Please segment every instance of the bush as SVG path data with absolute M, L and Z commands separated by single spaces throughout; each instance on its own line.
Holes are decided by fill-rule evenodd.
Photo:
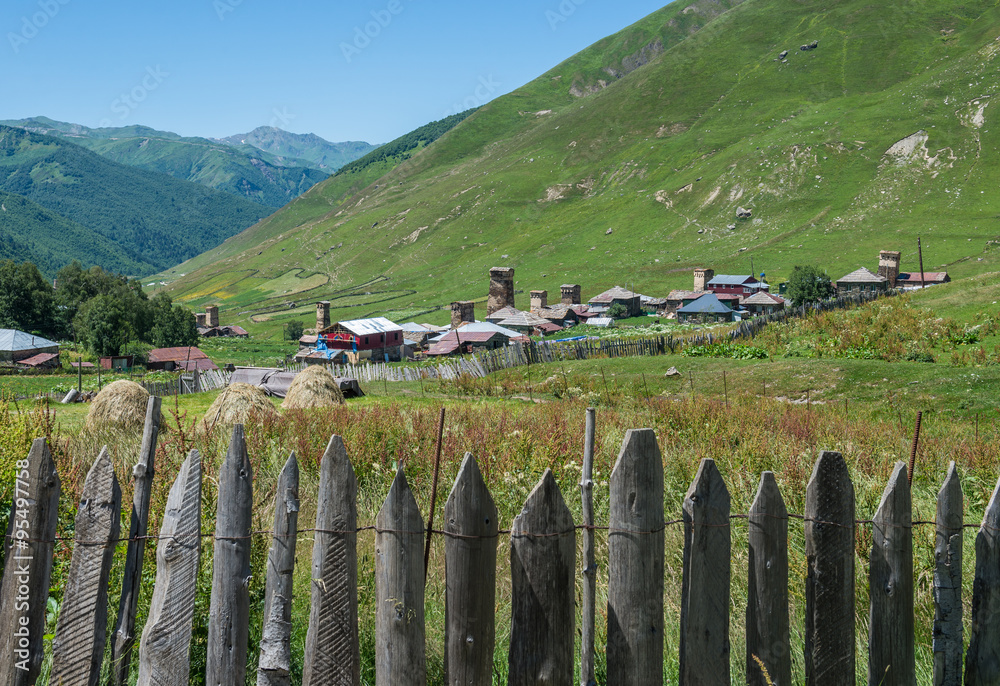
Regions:
M 690 346 L 683 349 L 682 354 L 691 357 L 707 357 L 737 359 L 766 359 L 768 355 L 767 351 L 761 348 L 741 343 L 717 343 L 709 345 Z
M 607 309 L 607 316 L 613 319 L 619 319 L 627 317 L 628 311 L 624 305 L 620 303 L 614 303 Z
M 909 361 L 931 363 L 936 362 L 932 354 L 926 351 L 911 351 L 905 356 L 905 360 Z

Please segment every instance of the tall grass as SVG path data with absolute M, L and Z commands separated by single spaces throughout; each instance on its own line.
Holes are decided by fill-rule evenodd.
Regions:
M 595 460 L 595 518 L 607 524 L 610 474 L 627 428 L 654 427 L 663 456 L 667 520 L 679 517 L 683 498 L 702 457 L 714 457 L 731 493 L 733 513 L 748 512 L 762 470 L 774 471 L 790 512 L 803 512 L 806 486 L 818 449 L 843 451 L 855 483 L 858 519 L 871 518 L 894 462 L 907 456 L 910 436 L 904 427 L 859 404 L 848 413 L 840 406 L 799 406 L 746 395 L 732 397 L 729 406 L 712 400 L 624 397 L 614 394 L 614 405 L 598 409 Z M 331 433 L 343 436 L 357 473 L 359 525 L 373 524 L 398 464 L 403 464 L 425 519 L 429 510 L 438 409 L 397 400 L 314 411 L 291 411 L 247 424 L 247 444 L 255 479 L 254 531 L 271 529 L 276 478 L 290 450 L 297 452 L 301 473 L 299 528 L 313 527 L 320 459 Z M 502 527 L 508 528 L 543 471 L 551 468 L 577 521 L 581 521 L 578 489 L 583 443 L 584 400 L 568 400 L 541 404 L 468 400 L 448 404 L 438 508 L 440 513 L 464 451 L 475 454 L 499 510 Z M 934 519 L 936 493 L 951 458 L 957 461 L 963 474 L 968 522 L 978 522 L 997 477 L 997 437 L 992 427 L 976 438 L 969 424 L 926 420 L 913 485 L 914 519 Z M 204 456 L 203 532 L 213 532 L 217 492 L 216 478 L 229 436 L 196 430 L 195 420 L 167 407 L 157 458 L 150 531 L 158 530 L 169 487 L 187 451 L 196 447 Z M 128 479 L 140 436 L 83 434 L 55 440 L 55 453 L 63 483 L 60 535 L 69 536 L 84 475 L 102 444 L 108 444 L 123 482 L 124 503 L 130 502 L 132 489 Z M 933 660 L 930 646 L 933 609 L 930 583 L 934 564 L 934 528 L 925 526 L 914 529 L 918 681 L 929 683 Z M 665 674 L 676 679 L 683 535 L 682 527 L 672 526 L 666 530 L 665 630 L 666 642 Z M 429 683 L 443 683 L 444 595 L 443 544 L 435 538 L 426 597 Z M 732 673 L 740 681 L 745 670 L 744 637 L 747 562 L 745 522 L 733 519 L 733 585 L 731 599 Z M 360 621 L 364 683 L 374 683 L 374 535 L 362 531 L 358 541 Z M 805 554 L 801 522 L 791 521 L 789 538 L 793 667 L 796 681 L 802 681 Z M 293 624 L 293 683 L 300 678 L 309 604 L 312 536 L 304 532 L 298 537 Z M 498 542 L 496 684 L 506 680 L 510 609 L 509 541 L 503 535 Z M 192 651 L 192 683 L 203 681 L 211 575 L 211 538 L 204 539 Z M 871 540 L 870 527 L 860 525 L 856 544 L 858 653 L 858 674 L 865 675 L 867 627 L 867 561 Z M 256 645 L 262 619 L 265 557 L 270 538 L 258 534 L 253 541 L 251 648 L 248 683 L 255 679 Z M 603 646 L 606 636 L 607 547 L 598 535 L 598 672 L 603 675 Z M 72 546 L 58 545 L 51 595 L 59 603 Z M 139 625 L 145 620 L 153 585 L 155 551 L 147 547 Z M 966 531 L 966 586 L 971 589 L 974 531 Z M 117 556 L 110 597 L 118 598 L 123 553 Z

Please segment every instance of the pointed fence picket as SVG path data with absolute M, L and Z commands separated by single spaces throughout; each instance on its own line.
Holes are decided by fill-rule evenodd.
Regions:
M 608 541 L 606 662 L 608 684 L 664 684 L 664 529 L 682 523 L 684 532 L 679 659 L 679 683 L 730 684 L 730 620 L 732 560 L 730 525 L 734 518 L 747 519 L 749 556 L 746 637 L 747 684 L 790 684 L 788 514 L 773 474 L 764 473 L 749 515 L 731 515 L 728 488 L 713 459 L 703 459 L 683 502 L 682 519 L 665 523 L 662 458 L 652 429 L 628 430 L 610 480 Z M 551 473 L 546 470 L 508 532 L 500 531 L 496 508 L 473 455 L 466 454 L 448 499 L 440 535 L 445 539 L 445 671 L 448 683 L 492 683 L 495 658 L 497 545 L 509 534 L 511 598 L 508 684 L 576 684 L 576 526 Z M 138 685 L 187 685 L 201 538 L 215 537 L 208 652 L 213 684 L 245 683 L 247 619 L 244 595 L 251 571 L 248 557 L 252 478 L 242 428 L 237 425 L 219 476 L 219 509 L 215 534 L 201 532 L 201 457 L 192 450 L 174 480 L 161 521 L 153 597 L 139 649 Z M 842 455 L 823 450 L 807 486 L 804 520 L 806 547 L 804 661 L 807 684 L 855 684 L 855 493 Z M 357 485 L 345 445 L 334 435 L 321 461 L 303 684 L 359 684 L 357 516 Z M 1000 582 L 1000 481 L 986 510 L 977 540 L 970 643 L 963 662 L 961 624 L 961 484 L 952 464 L 939 497 L 934 636 L 935 684 L 996 684 Z M 375 671 L 377 684 L 426 684 L 423 546 L 426 527 L 401 467 L 374 524 L 375 581 Z M 44 440 L 39 439 L 18 466 L 24 498 L 15 502 L 14 518 L 27 524 L 9 529 L 0 614 L 0 638 L 11 650 L 0 656 L 0 685 L 29 685 L 31 664 L 41 665 L 41 633 L 52 558 L 59 480 Z M 88 476 L 76 520 L 74 548 L 53 646 L 52 678 L 63 684 L 95 684 L 104 655 L 108 578 L 121 500 L 108 454 L 102 451 Z M 871 524 L 868 683 L 914 684 L 913 522 L 906 466 L 896 465 Z M 289 686 L 292 658 L 290 639 L 293 625 L 307 620 L 291 616 L 291 597 L 298 509 L 297 467 L 293 453 L 278 479 L 257 679 L 259 686 Z M 17 610 L 19 593 L 38 601 Z

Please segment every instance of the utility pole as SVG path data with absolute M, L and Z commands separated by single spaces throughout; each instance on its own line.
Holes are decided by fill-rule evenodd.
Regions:
M 924 277 L 924 270 L 922 260 L 922 255 L 921 240 L 918 236 L 918 256 L 920 272 L 920 286 L 922 290 L 925 286 Z

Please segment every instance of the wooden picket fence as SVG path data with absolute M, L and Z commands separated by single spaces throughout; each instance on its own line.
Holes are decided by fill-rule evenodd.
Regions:
M 215 534 L 201 533 L 201 455 L 192 449 L 175 477 L 156 537 L 146 533 L 161 401 L 151 397 L 138 461 L 130 532 L 120 539 L 121 492 L 107 450 L 102 450 L 85 481 L 75 524 L 75 541 L 52 649 L 51 685 L 96 685 L 105 653 L 109 575 L 117 542 L 128 541 L 122 595 L 111 646 L 112 686 L 128 683 L 137 631 L 135 617 L 145 541 L 157 540 L 156 579 L 149 614 L 138 648 L 138 686 L 186 686 L 201 538 L 214 539 L 206 683 L 243 686 L 248 666 L 250 547 L 253 533 L 271 535 L 257 681 L 260 686 L 289 686 L 291 623 L 308 622 L 302 683 L 309 686 L 360 683 L 357 535 L 360 531 L 375 530 L 375 664 L 377 685 L 426 684 L 424 593 L 425 536 L 434 533 L 444 538 L 446 587 L 445 668 L 447 684 L 492 684 L 495 635 L 497 549 L 500 536 L 510 536 L 512 601 L 507 684 L 594 684 L 594 534 L 608 536 L 606 683 L 645 686 L 664 684 L 664 617 L 665 527 L 678 524 L 684 528 L 679 667 L 681 684 L 730 684 L 731 574 L 747 573 L 746 684 L 790 684 L 788 528 L 791 518 L 803 521 L 805 532 L 805 683 L 842 686 L 855 685 L 855 534 L 857 526 L 871 524 L 868 684 L 914 685 L 913 526 L 934 524 L 937 532 L 933 640 L 935 684 L 997 684 L 1000 638 L 1000 482 L 979 525 L 964 524 L 962 488 L 953 462 L 938 498 L 936 522 L 913 522 L 906 465 L 896 464 L 872 521 L 856 521 L 854 489 L 842 454 L 824 450 L 817 459 L 807 489 L 804 515 L 788 513 L 773 474 L 765 471 L 749 514 L 731 514 L 729 491 L 713 460 L 704 458 L 684 499 L 681 519 L 664 521 L 663 461 L 652 429 L 628 430 L 610 478 L 609 524 L 595 527 L 592 518 L 593 414 L 589 410 L 581 492 L 585 522 L 576 525 L 551 472 L 547 470 L 509 530 L 500 530 L 496 508 L 473 455 L 466 453 L 437 529 L 427 526 L 400 467 L 373 526 L 357 525 L 357 480 L 344 443 L 333 435 L 322 458 L 315 529 L 298 529 L 298 466 L 293 452 L 278 477 L 273 531 L 252 533 L 252 475 L 242 426 L 236 425 L 219 477 Z M 0 596 L 0 679 L 10 686 L 30 686 L 39 676 L 60 489 L 59 478 L 45 440 L 37 439 L 19 469 Z M 314 534 L 309 618 L 291 616 L 292 583 L 297 535 Z M 963 652 L 962 530 L 978 525 L 970 643 Z M 584 537 L 581 663 L 575 667 L 577 531 Z M 731 520 L 748 521 L 748 569 L 732 569 Z

